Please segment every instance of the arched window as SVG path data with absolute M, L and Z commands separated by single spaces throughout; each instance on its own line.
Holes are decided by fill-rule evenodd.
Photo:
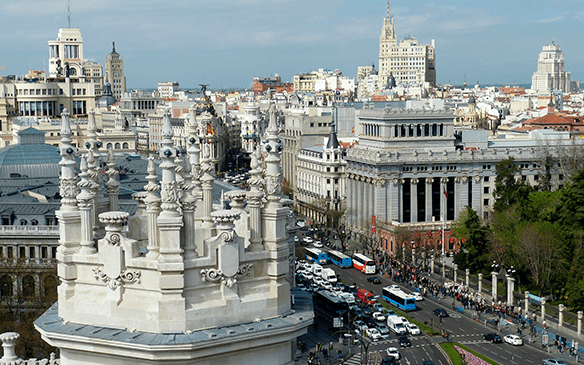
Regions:
M 128 149 L 129 147 L 128 143 L 126 142 L 125 141 L 122 145 L 123 150 L 124 149 Z
M 120 149 L 120 143 L 115 143 L 115 149 Z
M 31 220 L 31 225 L 36 226 L 38 225 L 38 220 L 34 219 Z
M 28 224 L 27 220 L 23 219 L 20 220 L 20 225 L 23 226 L 27 225 Z
M 45 300 L 55 301 L 57 298 L 57 292 L 58 280 L 55 276 L 49 275 L 44 278 L 43 283 L 43 295 Z
M 12 278 L 8 275 L 4 275 L 0 277 L 0 296 L 5 297 L 11 297 L 13 294 L 13 285 Z
M 22 282 L 22 295 L 27 298 L 34 297 L 35 295 L 35 281 L 33 276 L 31 275 L 27 275 L 23 277 Z
M 108 143 L 106 146 L 107 149 L 112 149 L 113 146 L 112 143 Z

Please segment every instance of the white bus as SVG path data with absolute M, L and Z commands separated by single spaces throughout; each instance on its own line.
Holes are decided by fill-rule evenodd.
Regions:
M 375 274 L 376 272 L 376 267 L 375 262 L 371 259 L 361 254 L 357 253 L 353 255 L 352 259 L 353 267 L 360 271 L 364 272 L 366 274 Z

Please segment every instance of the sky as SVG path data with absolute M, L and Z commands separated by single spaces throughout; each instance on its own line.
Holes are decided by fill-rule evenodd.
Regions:
M 80 29 L 84 43 L 84 57 L 104 65 L 113 41 L 123 60 L 128 89 L 156 88 L 158 82 L 177 81 L 183 89 L 196 88 L 203 82 L 213 89 L 250 88 L 254 77 L 271 77 L 278 73 L 284 81 L 291 81 L 293 75 L 320 69 L 340 69 L 345 76 L 355 78 L 359 66 L 378 64 L 379 38 L 387 7 L 387 0 L 167 0 L 71 0 L 71 27 Z M 437 83 L 461 85 L 466 78 L 469 85 L 516 84 L 530 84 L 532 75 L 536 71 L 538 55 L 543 46 L 553 41 L 559 44 L 565 56 L 565 69 L 571 72 L 571 79 L 584 82 L 584 0 L 391 0 L 390 11 L 399 41 L 407 35 L 418 38 L 420 44 L 436 43 Z M 0 75 L 25 75 L 29 69 L 43 70 L 48 57 L 47 41 L 57 39 L 58 29 L 68 27 L 67 0 L 1 0 L 2 30 L 0 34 L 0 68 Z

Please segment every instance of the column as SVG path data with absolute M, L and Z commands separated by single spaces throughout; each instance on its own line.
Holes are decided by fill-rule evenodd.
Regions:
M 411 253 L 412 257 L 412 264 L 414 264 L 414 266 L 416 262 L 415 257 L 415 248 L 412 247 Z
M 389 197 L 390 213 L 388 221 L 400 221 L 400 200 L 401 202 L 400 193 L 400 186 L 398 178 L 394 178 L 388 185 L 388 189 L 389 191 L 388 195 Z
M 143 189 L 148 192 L 148 194 L 144 201 L 147 207 L 148 227 L 148 241 L 147 248 L 148 252 L 145 258 L 155 260 L 159 257 L 159 245 L 158 241 L 159 235 L 158 230 L 157 219 L 160 209 L 161 200 L 158 196 L 158 191 L 160 190 L 160 186 L 156 183 L 157 178 L 153 155 L 148 160 L 147 170 L 148 174 L 145 179 L 149 182 Z
M 545 309 L 546 299 L 542 297 L 541 300 L 541 317 L 542 323 L 545 318 Z
M 559 319 L 558 323 L 559 327 L 563 326 L 563 313 L 565 309 L 565 306 L 563 304 L 559 304 L 558 306 L 559 314 Z
M 442 177 L 440 181 L 441 182 L 440 187 L 440 204 L 441 220 L 446 222 L 447 218 L 447 198 L 444 193 L 446 189 L 448 178 L 444 177 Z M 447 247 L 445 242 L 442 242 L 442 244 L 445 250 L 446 250 Z M 444 255 L 444 250 L 443 253 Z
M 497 281 L 497 277 L 498 273 L 493 271 L 492 273 L 491 271 L 492 279 L 492 297 L 494 302 L 497 302 L 497 285 L 498 285 Z
M 81 181 L 77 184 L 81 191 L 77 196 L 78 205 L 81 213 L 81 239 L 80 246 L 81 244 L 80 254 L 85 255 L 95 254 L 96 250 L 93 246 L 91 212 L 93 200 L 93 196 L 90 192 L 90 188 L 92 183 L 88 178 L 88 169 L 86 157 L 81 158 L 80 168 L 81 172 L 80 175 Z
M 357 191 L 358 189 L 357 198 L 358 196 L 357 205 L 357 213 L 358 221 L 356 226 L 361 227 L 363 223 L 364 219 L 364 208 L 363 204 L 364 196 L 364 183 L 360 177 L 357 181 L 358 182 L 358 186 Z
M 483 275 L 484 274 L 480 273 L 478 275 L 478 293 L 481 293 L 482 291 L 482 283 Z
M 410 198 L 411 196 L 410 203 L 410 208 L 411 222 L 413 223 L 418 222 L 417 211 L 417 185 L 419 181 L 417 178 L 412 178 L 410 181 Z
M 454 264 L 453 269 L 453 280 L 456 284 L 457 280 L 457 275 L 458 265 L 456 264 Z
M 524 316 L 527 317 L 529 309 L 529 295 L 530 295 L 529 291 L 525 291 L 524 296 L 525 294 L 524 311 Z
M 465 271 L 465 278 L 466 286 L 469 287 L 469 281 L 470 269 L 467 268 Z
M 459 212 L 465 209 L 465 207 L 469 205 L 468 196 L 468 178 L 465 176 L 463 176 L 459 178 L 461 183 L 457 185 L 457 189 L 456 193 L 459 197 L 460 206 L 456 216 L 457 219 L 459 215 Z
M 442 277 L 445 278 L 445 266 L 444 255 L 440 256 L 442 257 Z
M 260 251 L 264 249 L 262 235 L 262 230 L 261 209 L 264 193 L 259 189 L 264 185 L 264 181 L 262 178 L 262 171 L 259 165 L 257 154 L 253 152 L 250 165 L 252 169 L 250 173 L 251 176 L 249 184 L 251 188 L 247 195 L 249 211 L 249 220 L 250 242 L 248 249 L 250 251 Z
M 515 280 L 511 275 L 507 276 L 507 305 L 511 306 L 513 304 L 514 284 Z
M 582 334 L 582 320 L 584 313 L 584 311 L 578 311 L 577 314 L 577 334 L 580 335 Z
M 372 220 L 372 216 L 374 215 L 374 189 L 373 180 L 369 179 L 367 188 L 368 192 L 367 197 L 368 217 L 367 220 Z
M 374 213 L 376 216 L 378 222 L 383 222 L 387 221 L 386 208 L 387 204 L 385 184 L 386 184 L 384 179 L 374 179 L 374 201 L 373 199 L 374 206 Z
M 426 192 L 425 196 L 426 202 L 425 201 L 426 211 L 426 217 L 425 221 L 428 222 L 432 222 L 432 184 L 434 180 L 434 179 L 430 177 L 425 179 L 426 185 Z
M 476 211 L 481 218 L 482 214 L 482 199 L 481 176 L 478 175 L 473 177 L 472 192 L 472 209 Z
M 18 359 L 20 358 L 16 355 L 15 348 L 16 342 L 20 336 L 17 332 L 7 332 L 0 335 L 0 341 L 2 342 L 3 352 L 3 357 L 0 359 L 0 363 L 5 364 L 16 364 L 23 360 Z

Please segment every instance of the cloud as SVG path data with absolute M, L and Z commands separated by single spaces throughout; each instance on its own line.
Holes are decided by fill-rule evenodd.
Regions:
M 528 21 L 531 23 L 551 23 L 560 21 L 564 21 L 567 15 L 571 14 L 567 12 L 563 12 L 565 13 L 562 13 L 553 18 L 547 18 L 535 20 Z

